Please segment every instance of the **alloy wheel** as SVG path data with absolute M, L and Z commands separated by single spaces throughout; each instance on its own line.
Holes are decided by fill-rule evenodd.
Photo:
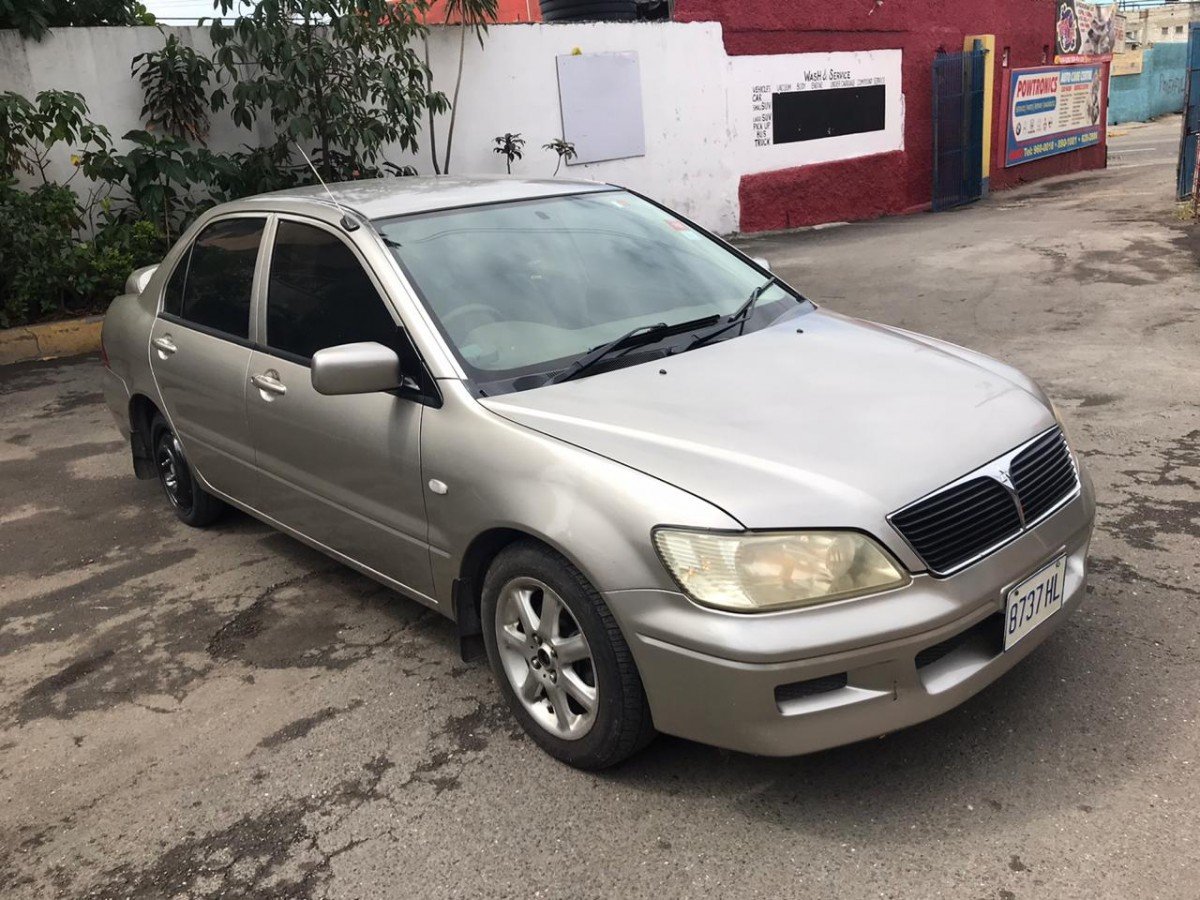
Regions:
M 495 624 L 498 650 L 505 673 L 518 699 L 535 721 L 551 734 L 563 740 L 579 740 L 589 733 L 594 724 L 598 707 L 599 695 L 591 648 L 576 619 L 560 596 L 546 584 L 533 578 L 521 577 L 512 580 L 501 590 Z
M 156 460 L 162 484 L 172 505 L 186 513 L 191 510 L 194 502 L 193 488 L 189 472 L 178 440 L 174 434 L 167 433 L 159 441 L 158 451 Z

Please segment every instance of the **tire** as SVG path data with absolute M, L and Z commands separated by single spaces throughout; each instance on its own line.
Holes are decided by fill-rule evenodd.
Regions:
M 506 548 L 493 562 L 484 581 L 481 612 L 485 645 L 494 676 L 512 712 L 532 739 L 551 756 L 577 769 L 601 770 L 618 764 L 645 747 L 655 735 L 647 700 L 633 657 L 614 618 L 597 591 L 574 565 L 542 545 L 521 541 Z M 548 603 L 553 604 L 556 597 L 561 611 L 545 624 Z M 579 700 L 592 690 L 592 710 Z
M 187 525 L 198 528 L 205 528 L 212 524 L 223 514 L 227 507 L 223 502 L 205 491 L 195 480 L 178 440 L 163 416 L 156 413 L 151 424 L 151 444 L 154 464 L 163 490 L 177 517 Z
M 637 5 L 635 0 L 541 0 L 540 5 L 544 22 L 575 22 L 603 20 L 608 21 L 632 21 L 637 19 Z

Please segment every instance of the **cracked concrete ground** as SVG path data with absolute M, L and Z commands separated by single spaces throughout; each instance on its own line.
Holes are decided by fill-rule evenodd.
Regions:
M 872 898 L 1195 897 L 1200 870 L 1200 561 L 1200 300 L 1197 261 L 1200 233 L 1173 217 L 1169 148 L 1179 126 L 1171 122 L 1134 130 L 1114 143 L 1114 170 L 1010 191 L 966 210 L 744 242 L 828 307 L 962 342 L 1026 368 L 1057 398 L 1095 479 L 1101 504 L 1089 603 L 1052 641 L 1002 681 L 946 717 L 879 740 L 795 760 L 760 760 L 663 737 L 630 763 L 605 775 L 578 774 L 542 756 L 499 706 L 486 669 L 458 661 L 452 625 L 242 515 L 202 533 L 176 523 L 154 483 L 138 482 L 98 393 L 95 359 L 0 370 L 0 896 L 108 898 L 647 897 L 706 895 Z M 1122 157 L 1122 148 L 1145 144 L 1161 151 Z

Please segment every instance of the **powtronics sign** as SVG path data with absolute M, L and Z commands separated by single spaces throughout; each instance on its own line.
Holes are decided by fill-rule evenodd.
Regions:
M 1023 69 L 1011 71 L 1008 134 L 1005 161 L 1007 167 L 1100 144 L 1104 134 L 1103 99 L 1104 65 L 1090 65 Z

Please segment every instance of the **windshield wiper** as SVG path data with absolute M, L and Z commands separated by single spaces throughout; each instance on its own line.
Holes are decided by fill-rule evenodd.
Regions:
M 579 358 L 567 368 L 553 376 L 545 383 L 556 384 L 573 379 L 602 361 L 612 356 L 657 343 L 669 337 L 713 325 L 720 321 L 720 317 L 715 315 L 674 325 L 660 323 L 638 327 L 615 339 L 595 347 Z
M 773 286 L 779 282 L 778 276 L 774 275 L 753 290 L 747 299 L 724 323 L 714 330 L 700 336 L 688 346 L 686 350 L 692 350 L 704 345 L 728 332 L 740 324 L 743 334 L 747 322 L 753 313 L 760 298 Z

